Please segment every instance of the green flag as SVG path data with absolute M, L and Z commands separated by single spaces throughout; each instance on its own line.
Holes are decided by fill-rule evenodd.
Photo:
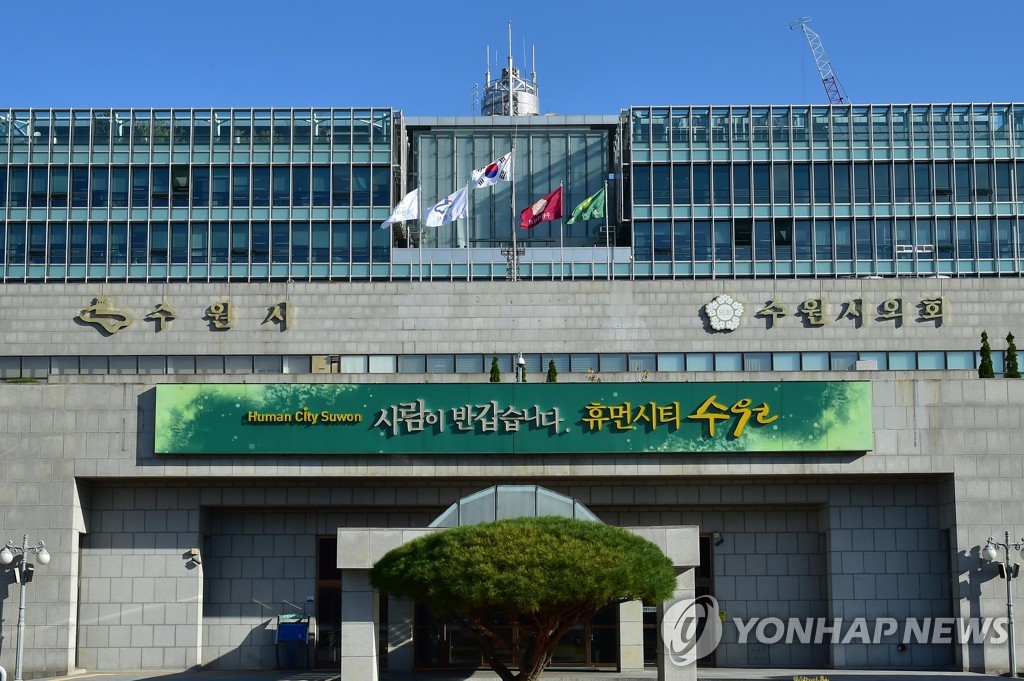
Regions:
M 575 208 L 566 224 L 572 224 L 596 218 L 601 218 L 605 216 L 605 207 L 606 193 L 604 188 L 587 198 Z

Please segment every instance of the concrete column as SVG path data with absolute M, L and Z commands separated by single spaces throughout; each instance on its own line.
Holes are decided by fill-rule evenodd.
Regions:
M 378 681 L 377 638 L 378 619 L 377 594 L 370 584 L 368 569 L 342 569 L 341 574 L 341 638 L 340 642 L 341 664 L 341 679 L 358 679 L 362 681 Z
M 661 630 L 666 608 L 679 600 L 686 599 L 692 600 L 695 594 L 694 589 L 694 582 L 695 574 L 693 568 L 683 568 L 677 575 L 675 592 L 669 600 L 658 606 L 659 648 L 657 655 L 658 669 L 658 681 L 697 681 L 697 667 L 695 662 L 685 666 L 678 665 L 671 658 L 667 647 L 662 639 Z
M 414 604 L 411 599 L 388 595 L 388 671 L 412 672 L 413 667 L 413 616 Z
M 641 671 L 644 665 L 643 646 L 643 605 L 641 601 L 631 601 L 619 604 L 619 666 L 620 672 L 627 672 Z

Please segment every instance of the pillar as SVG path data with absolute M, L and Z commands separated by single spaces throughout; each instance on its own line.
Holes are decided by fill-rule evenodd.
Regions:
M 341 630 L 340 635 L 341 679 L 358 679 L 362 681 L 378 681 L 377 642 L 378 638 L 377 627 L 378 614 L 377 609 L 377 595 L 370 582 L 368 569 L 342 569 L 341 574 Z
M 643 670 L 644 662 L 643 639 L 643 606 L 642 601 L 630 601 L 619 604 L 619 672 L 635 672 Z
M 669 600 L 658 606 L 658 631 L 659 649 L 657 654 L 658 672 L 658 681 L 697 681 L 697 667 L 696 662 L 683 666 L 676 664 L 671 658 L 668 648 L 662 639 L 661 630 L 666 608 L 679 600 L 687 599 L 692 601 L 694 597 L 694 568 L 682 568 L 677 574 L 675 592 Z

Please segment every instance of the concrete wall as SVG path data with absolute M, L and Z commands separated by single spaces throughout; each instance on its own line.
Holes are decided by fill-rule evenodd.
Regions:
M 977 555 L 988 536 L 1024 535 L 1024 461 L 1015 448 L 1024 413 L 1024 381 L 979 380 L 970 372 L 851 372 L 800 374 L 762 372 L 757 380 L 872 379 L 876 448 L 865 455 L 655 455 L 651 456 L 433 457 L 156 458 L 153 454 L 153 383 L 181 377 L 66 376 L 38 385 L 0 385 L 0 499 L 1 539 L 44 539 L 54 558 L 27 587 L 26 673 L 62 673 L 77 668 L 121 668 L 138 662 L 180 669 L 208 656 L 227 659 L 240 631 L 214 634 L 198 616 L 201 600 L 224 597 L 204 576 L 221 565 L 214 559 L 188 571 L 183 553 L 199 545 L 217 558 L 243 558 L 248 545 L 228 549 L 208 535 L 219 519 L 208 510 L 259 509 L 262 514 L 295 502 L 318 518 L 305 529 L 379 522 L 415 525 L 465 494 L 499 481 L 536 482 L 570 494 L 623 525 L 710 523 L 707 514 L 738 512 L 723 535 L 750 534 L 756 547 L 761 531 L 745 528 L 754 509 L 785 513 L 785 529 L 776 530 L 774 553 L 764 546 L 767 585 L 783 590 L 779 543 L 793 532 L 826 536 L 808 556 L 807 574 L 815 577 L 819 552 L 824 550 L 825 599 L 833 616 L 909 603 L 914 612 L 934 612 L 944 599 L 941 572 L 951 562 L 953 614 L 999 617 L 1005 614 L 1004 584 Z M 7 288 L 0 298 L 0 335 L 7 355 L 485 352 L 855 349 L 974 349 L 980 329 L 988 329 L 997 349 L 1024 297 L 1019 280 L 853 280 L 533 283 L 507 284 L 177 285 L 166 289 L 141 285 L 30 285 Z M 861 328 L 841 319 L 821 329 L 807 327 L 793 314 L 772 329 L 750 316 L 732 335 L 708 333 L 698 308 L 720 292 L 730 292 L 754 306 L 771 297 L 790 306 L 819 293 L 834 304 L 858 295 L 875 302 L 897 293 L 912 300 L 942 293 L 953 305 L 953 316 L 940 326 L 909 317 L 902 326 L 874 319 Z M 107 339 L 72 319 L 95 294 L 133 309 L 134 325 Z M 2 571 L 3 644 L 0 663 L 13 669 L 18 586 Z M 1006 665 L 1005 645 L 959 647 L 953 664 L 997 672 Z M 214 333 L 199 318 L 205 306 L 228 296 L 240 314 L 234 330 Z M 287 293 L 298 315 L 286 333 L 260 326 L 267 305 Z M 315 377 L 335 381 L 484 381 L 486 376 L 368 375 Z M 158 333 L 141 316 L 166 297 L 180 314 L 171 329 Z M 907 657 L 846 647 L 840 662 L 900 666 Z M 750 380 L 749 373 L 653 375 L 650 380 Z M 911 664 L 939 664 L 940 657 L 911 650 Z M 252 376 L 187 376 L 189 381 L 238 381 Z M 789 530 L 792 511 L 806 518 L 807 530 Z M 733 576 L 734 563 L 722 563 L 723 590 Z M 285 374 L 259 380 L 302 381 L 312 377 Z M 886 575 L 897 575 L 895 596 Z

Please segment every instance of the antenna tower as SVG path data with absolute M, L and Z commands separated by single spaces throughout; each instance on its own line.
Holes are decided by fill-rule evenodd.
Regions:
M 840 104 L 847 103 L 849 98 L 845 90 L 836 77 L 829 59 L 824 49 L 819 35 L 808 27 L 807 23 L 811 21 L 811 17 L 801 17 L 788 24 L 791 30 L 801 28 L 808 42 L 827 95 L 831 104 Z

